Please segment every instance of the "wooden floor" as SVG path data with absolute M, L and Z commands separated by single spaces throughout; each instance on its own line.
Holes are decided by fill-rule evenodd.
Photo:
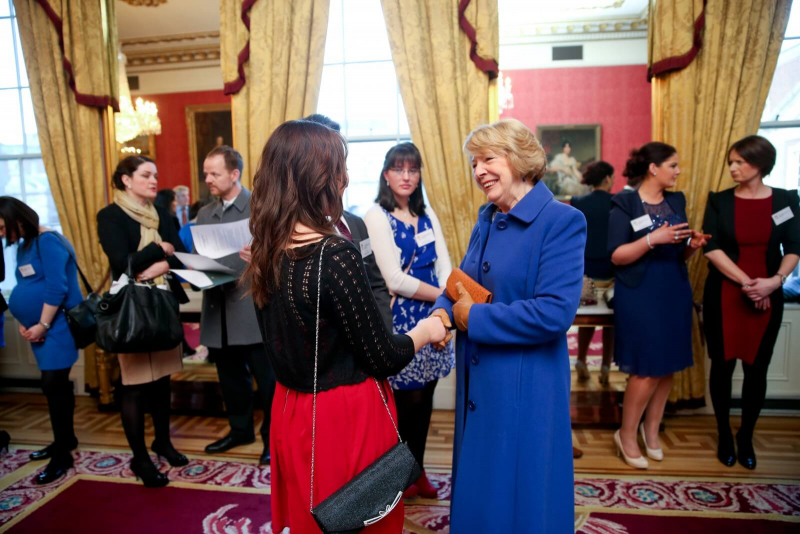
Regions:
M 800 480 L 800 419 L 785 417 L 762 417 L 758 425 L 754 443 L 757 451 L 758 467 L 754 472 L 738 466 L 729 469 L 716 460 L 716 434 L 713 416 L 682 416 L 665 419 L 665 431 L 661 436 L 665 457 L 663 462 L 652 462 L 647 474 L 655 476 L 694 476 Z M 0 428 L 11 433 L 13 445 L 30 447 L 48 444 L 52 438 L 46 402 L 41 394 L 6 393 L 0 395 Z M 616 455 L 612 439 L 613 429 L 573 429 L 573 443 L 584 451 L 584 457 L 575 461 L 575 473 L 619 475 L 644 474 L 627 467 Z M 95 399 L 78 397 L 75 418 L 76 433 L 82 447 L 127 448 L 118 413 L 98 413 Z M 225 418 L 176 416 L 172 420 L 173 442 L 180 451 L 191 454 L 202 454 L 205 445 L 226 434 L 228 426 Z M 433 416 L 426 455 L 426 467 L 448 469 L 451 465 L 454 426 L 452 411 L 436 411 Z M 229 457 L 256 459 L 262 450 L 262 444 L 257 442 L 225 453 Z M 734 429 L 739 421 L 733 420 Z

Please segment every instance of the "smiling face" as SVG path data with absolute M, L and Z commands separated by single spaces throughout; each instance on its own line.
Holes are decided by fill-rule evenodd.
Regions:
M 728 160 L 729 169 L 732 179 L 737 183 L 742 184 L 747 183 L 754 179 L 759 180 L 761 179 L 761 170 L 747 162 L 736 150 L 731 150 Z
M 675 153 L 659 165 L 651 163 L 649 167 L 650 178 L 655 180 L 660 185 L 662 189 L 665 189 L 674 187 L 681 172 L 679 165 L 678 153 Z
M 383 177 L 387 182 L 396 199 L 401 199 L 408 200 L 411 195 L 419 187 L 421 173 L 419 168 L 415 166 L 412 162 L 407 161 L 402 164 L 397 164 L 383 173 Z
M 488 201 L 498 206 L 502 212 L 507 212 L 518 199 L 523 184 L 521 178 L 515 177 L 514 172 L 506 156 L 490 150 L 482 154 L 473 156 L 472 163 L 475 179 L 478 186 L 486 195 Z
M 156 196 L 158 188 L 158 172 L 155 164 L 151 162 L 143 162 L 137 167 L 132 176 L 126 175 L 122 175 L 122 181 L 125 185 L 127 193 L 136 199 L 142 201 L 153 201 Z

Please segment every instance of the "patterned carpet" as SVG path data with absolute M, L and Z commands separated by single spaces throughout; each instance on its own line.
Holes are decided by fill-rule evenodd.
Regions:
M 578 476 L 575 483 L 576 531 L 585 534 L 607 534 L 681 532 L 723 533 L 727 534 L 764 532 L 771 533 L 800 531 L 800 484 L 792 481 L 708 479 Z M 16 450 L 0 458 L 0 532 L 32 532 L 32 526 L 49 522 L 48 510 L 63 509 L 78 491 L 87 494 L 100 491 L 101 483 L 121 483 L 125 492 L 135 494 L 131 498 L 155 498 L 154 506 L 161 504 L 165 494 L 159 490 L 145 490 L 135 483 L 128 465 L 129 453 L 80 450 L 75 453 L 75 467 L 63 478 L 47 486 L 35 486 L 31 478 L 45 464 L 28 462 L 26 450 Z M 214 490 L 213 500 L 206 492 L 203 509 L 191 510 L 184 531 L 208 534 L 266 534 L 271 532 L 269 521 L 269 468 L 261 468 L 253 462 L 229 459 L 209 459 L 195 457 L 187 467 L 179 468 L 161 467 L 168 475 L 175 490 Z M 449 527 L 450 475 L 444 470 L 429 473 L 433 482 L 440 488 L 439 500 L 414 499 L 406 502 L 405 533 L 448 533 Z M 105 512 L 104 525 L 119 513 L 119 521 L 125 521 L 125 506 Z M 71 531 L 68 522 L 59 522 L 58 533 L 87 532 L 86 527 Z M 95 532 L 103 530 L 99 521 Z

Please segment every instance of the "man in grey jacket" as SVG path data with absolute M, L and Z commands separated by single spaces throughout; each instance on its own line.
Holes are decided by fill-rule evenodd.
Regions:
M 258 401 L 264 412 L 264 419 L 260 432 L 264 446 L 260 461 L 262 465 L 269 463 L 269 441 L 271 406 L 275 385 L 275 376 L 266 355 L 251 296 L 247 295 L 249 287 L 240 286 L 236 282 L 204 290 L 201 319 L 201 343 L 209 348 L 210 356 L 216 365 L 230 426 L 229 434 L 204 448 L 207 453 L 221 453 L 237 446 L 255 442 L 253 414 L 254 395 L 251 373 L 255 377 L 258 387 Z M 227 223 L 248 219 L 250 215 L 250 191 L 241 186 L 240 179 L 243 166 L 241 155 L 230 146 L 221 146 L 212 150 L 206 157 L 203 167 L 210 193 L 217 198 L 200 210 L 197 217 L 197 225 Z M 246 264 L 236 253 L 216 260 L 242 274 Z

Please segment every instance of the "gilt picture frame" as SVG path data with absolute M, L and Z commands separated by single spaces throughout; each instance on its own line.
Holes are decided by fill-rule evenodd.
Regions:
M 218 103 L 187 106 L 185 110 L 189 149 L 191 180 L 191 201 L 208 200 L 210 194 L 206 184 L 203 169 L 203 163 L 207 154 L 216 146 L 225 145 L 233 146 L 233 129 L 230 103 Z

